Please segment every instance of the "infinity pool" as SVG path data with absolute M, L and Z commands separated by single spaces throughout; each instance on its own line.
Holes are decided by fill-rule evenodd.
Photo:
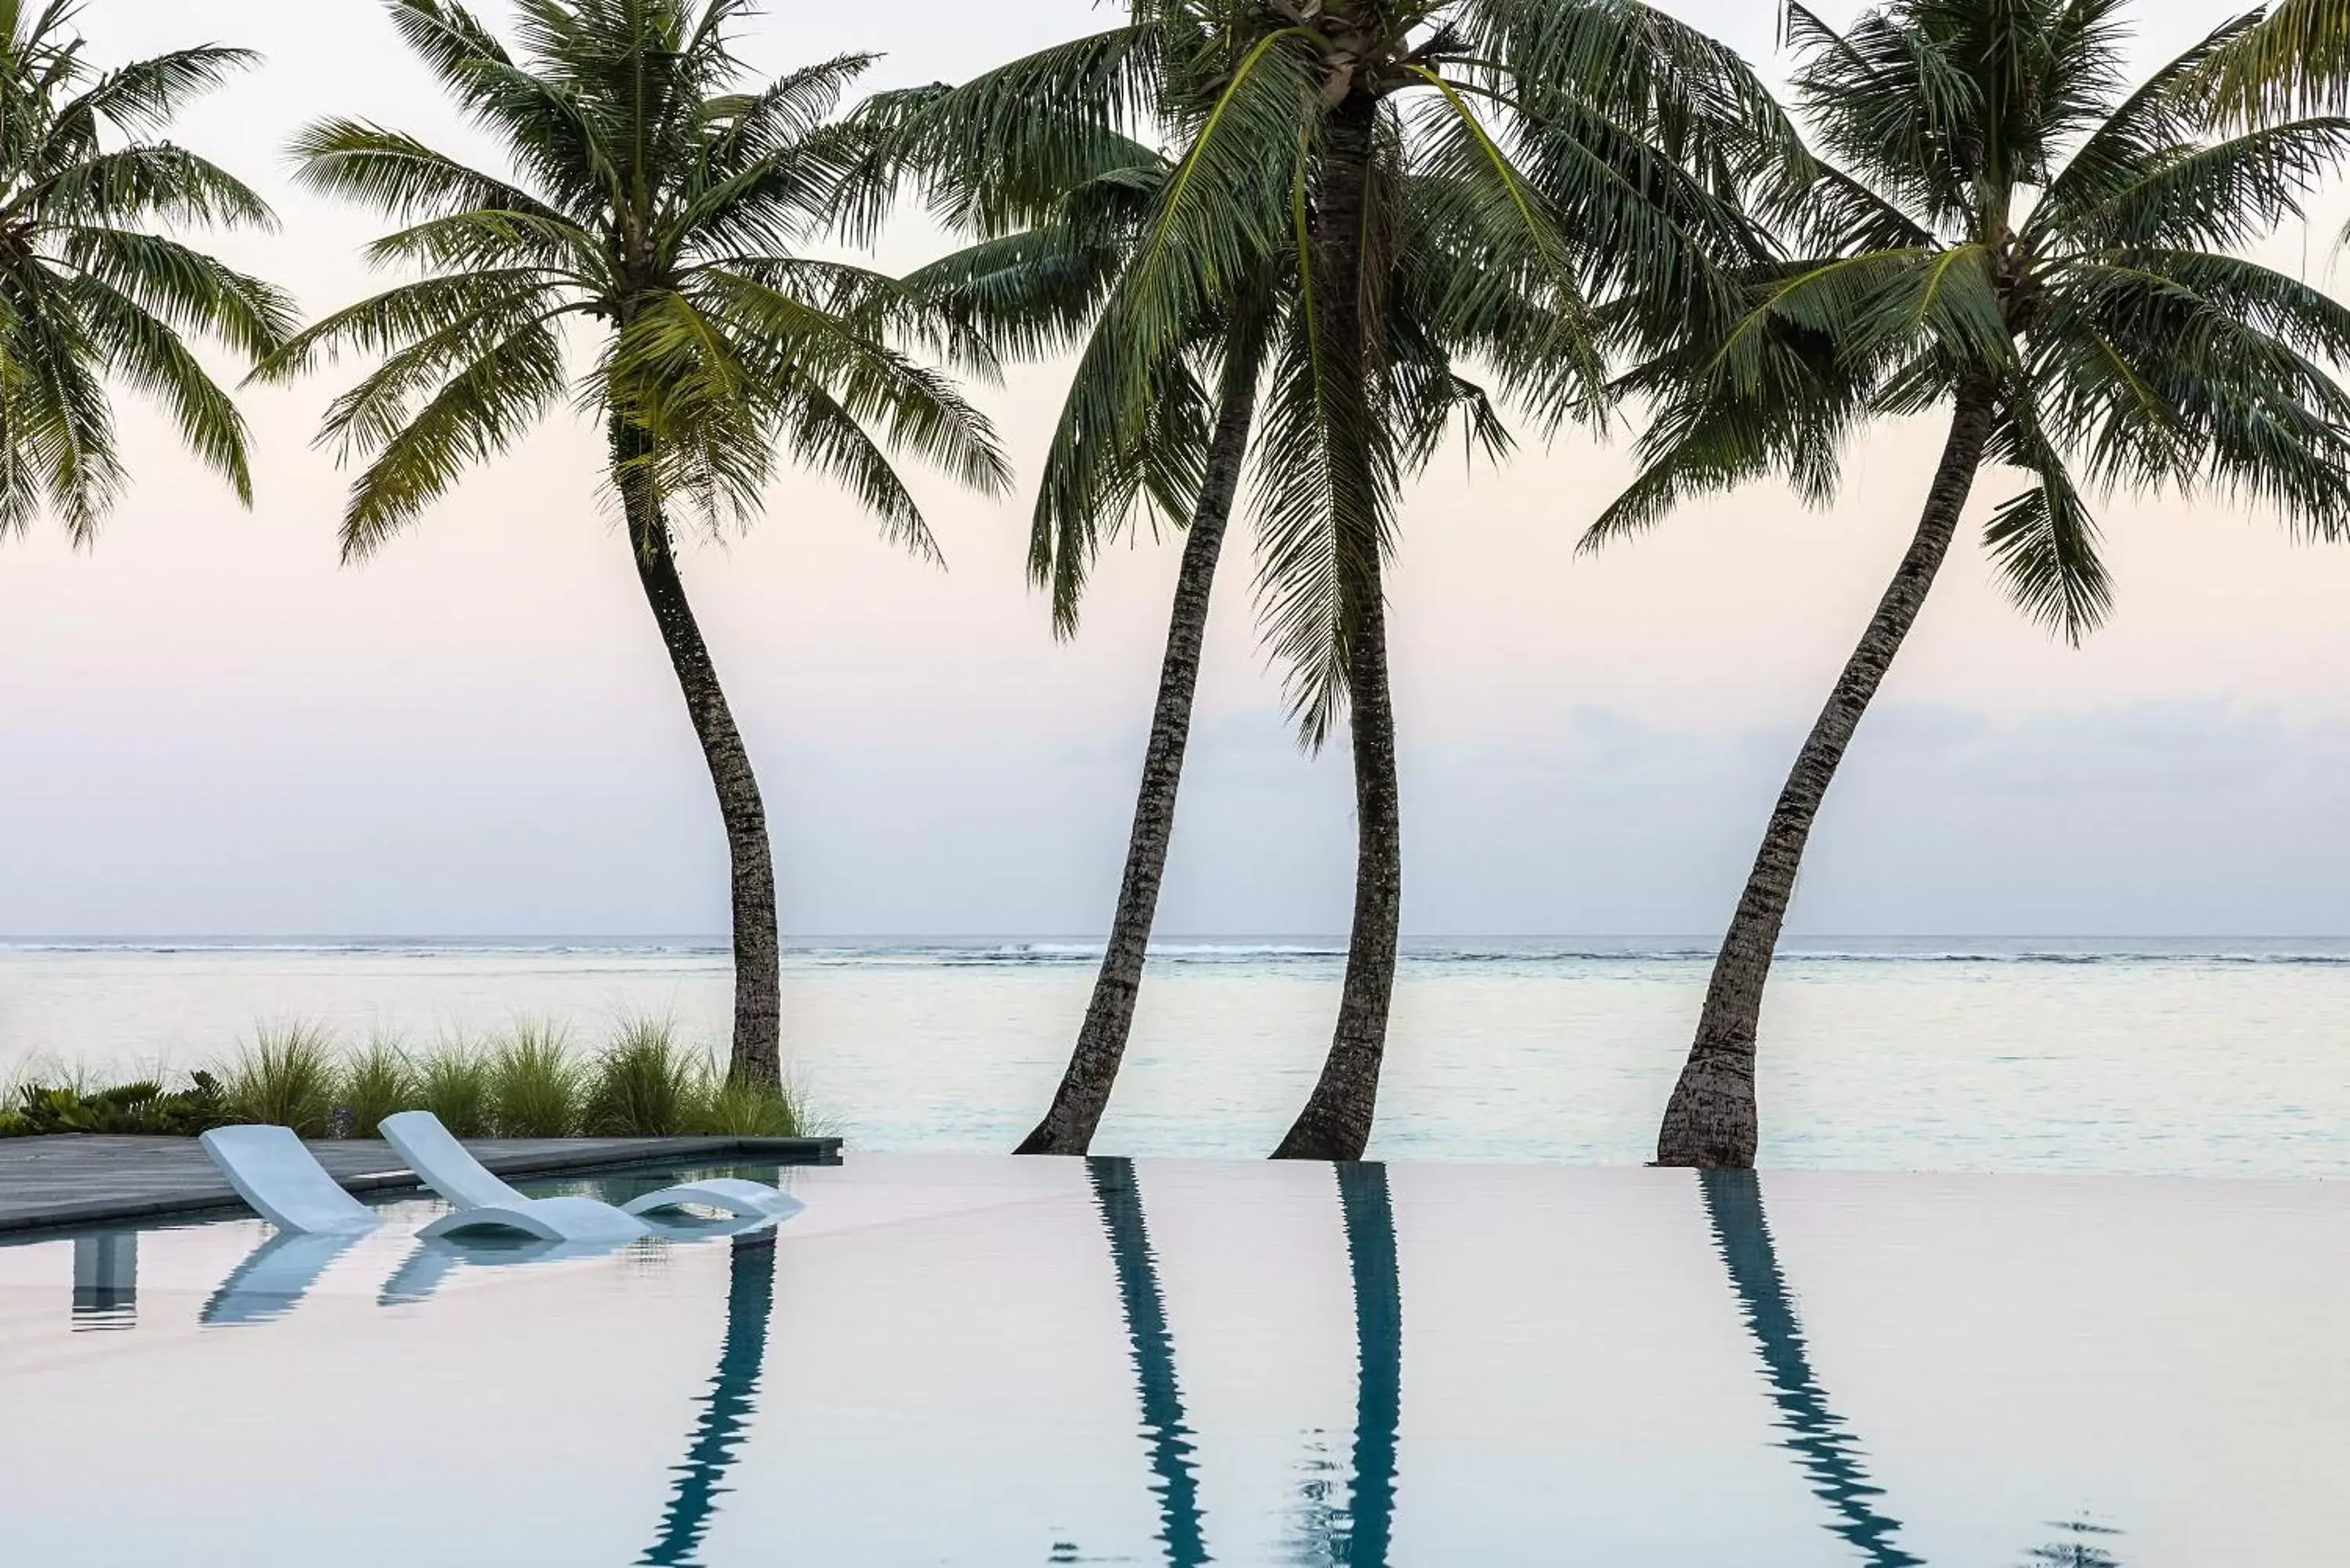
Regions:
M 2235 1568 L 2338 1562 L 2350 1529 L 2350 1187 L 2229 1181 L 1790 1174 L 1742 1179 L 1644 1170 L 852 1156 L 845 1166 L 780 1172 L 808 1207 L 764 1241 L 706 1237 L 577 1257 L 421 1246 L 430 1202 L 390 1203 L 383 1230 L 343 1249 L 270 1246 L 268 1227 L 245 1219 L 21 1241 L 0 1251 L 0 1556 L 21 1564 L 369 1565 L 1280 1563 L 1773 1568 L 1820 1564 Z

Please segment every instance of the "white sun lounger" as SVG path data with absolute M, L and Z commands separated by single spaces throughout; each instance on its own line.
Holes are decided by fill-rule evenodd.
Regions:
M 281 1231 L 294 1232 L 350 1233 L 378 1226 L 381 1216 L 338 1185 L 293 1131 L 281 1126 L 250 1125 L 215 1128 L 202 1134 L 199 1142 L 238 1195 Z
M 652 1233 L 648 1223 L 609 1204 L 583 1197 L 528 1199 L 483 1166 L 430 1111 L 407 1111 L 384 1118 L 380 1133 L 405 1164 L 432 1190 L 453 1205 L 453 1210 L 418 1231 L 420 1238 L 431 1239 L 475 1229 L 506 1230 L 549 1241 L 620 1241 Z
M 565 1204 L 577 1224 L 597 1223 L 600 1229 L 543 1231 L 516 1223 L 510 1227 L 546 1240 L 592 1240 L 607 1235 L 614 1214 L 639 1217 L 698 1205 L 753 1220 L 784 1220 L 805 1205 L 777 1189 L 742 1179 L 718 1177 L 681 1183 L 637 1197 L 618 1210 L 589 1199 L 528 1199 L 484 1167 L 429 1111 L 408 1111 L 383 1119 L 380 1131 L 403 1160 L 434 1190 L 455 1206 L 460 1214 L 479 1212 L 485 1216 L 475 1224 L 493 1223 L 491 1216 L 522 1212 L 516 1206 Z M 465 1228 L 453 1214 L 420 1233 L 429 1237 Z M 549 1224 L 566 1224 L 563 1215 L 529 1210 Z M 591 1221 L 590 1210 L 602 1217 Z

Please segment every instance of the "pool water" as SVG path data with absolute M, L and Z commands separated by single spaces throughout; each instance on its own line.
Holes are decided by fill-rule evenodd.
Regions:
M 1806 1565 L 1828 1563 L 2209 1568 L 2338 1561 L 2350 1513 L 2350 1362 L 2338 1324 L 2350 1273 L 2350 1189 L 2324 1183 L 1807 1172 L 1746 1177 L 1563 1168 L 851 1156 L 843 1167 L 743 1172 L 784 1180 L 808 1206 L 768 1237 L 660 1240 L 587 1257 L 414 1241 L 438 1205 L 408 1198 L 357 1243 L 305 1256 L 252 1219 L 24 1240 L 0 1249 L 0 1510 L 8 1563 L 216 1565 L 1136 1563 Z M 661 1179 L 639 1175 L 558 1189 L 621 1197 Z

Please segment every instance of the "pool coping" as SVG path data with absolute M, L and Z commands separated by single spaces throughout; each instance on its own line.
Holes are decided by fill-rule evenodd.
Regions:
M 191 1138 L 82 1135 L 0 1138 L 0 1235 L 242 1209 L 244 1205 Z M 502 1176 L 527 1177 L 735 1159 L 804 1165 L 841 1163 L 839 1137 L 719 1137 L 468 1140 L 468 1146 L 488 1168 Z M 307 1145 L 338 1183 L 356 1194 L 420 1187 L 421 1183 L 380 1139 L 316 1140 Z M 96 1198 L 64 1195 L 94 1184 L 109 1189 Z

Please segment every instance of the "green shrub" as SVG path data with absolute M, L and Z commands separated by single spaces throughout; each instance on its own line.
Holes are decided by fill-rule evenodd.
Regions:
M 418 1075 L 419 1107 L 430 1111 L 457 1137 L 477 1137 L 488 1135 L 491 1127 L 491 1069 L 488 1060 L 461 1038 L 446 1041 L 422 1064 Z
M 383 1118 L 400 1111 L 419 1107 L 424 1100 L 414 1064 L 395 1037 L 380 1034 L 371 1037 L 366 1048 L 348 1063 L 342 1077 L 341 1104 L 349 1113 L 348 1137 L 375 1137 Z
M 26 1084 L 17 1088 L 16 1106 L 0 1112 L 0 1137 L 78 1133 L 191 1137 L 232 1119 L 215 1077 L 199 1071 L 186 1089 L 168 1091 L 158 1082 L 146 1080 L 103 1088 L 78 1085 Z
M 797 1137 L 802 1132 L 799 1107 L 789 1090 L 723 1078 L 712 1067 L 705 1070 L 706 1089 L 696 1110 L 693 1131 L 713 1136 L 745 1137 Z
M 691 1130 L 706 1097 L 707 1066 L 675 1043 L 673 1026 L 665 1021 L 641 1021 L 625 1025 L 599 1055 L 591 1072 L 582 1120 L 585 1131 L 595 1136 L 673 1137 Z
M 306 1138 L 324 1136 L 334 1108 L 338 1077 L 337 1053 L 330 1036 L 321 1028 L 302 1022 L 258 1028 L 253 1044 L 242 1051 L 231 1067 L 225 1093 L 227 1109 L 232 1120 L 285 1126 Z
M 519 1022 L 495 1045 L 488 1060 L 491 1119 L 498 1134 L 508 1137 L 556 1137 L 573 1136 L 580 1121 L 581 1075 L 569 1055 L 564 1032 L 553 1023 Z

